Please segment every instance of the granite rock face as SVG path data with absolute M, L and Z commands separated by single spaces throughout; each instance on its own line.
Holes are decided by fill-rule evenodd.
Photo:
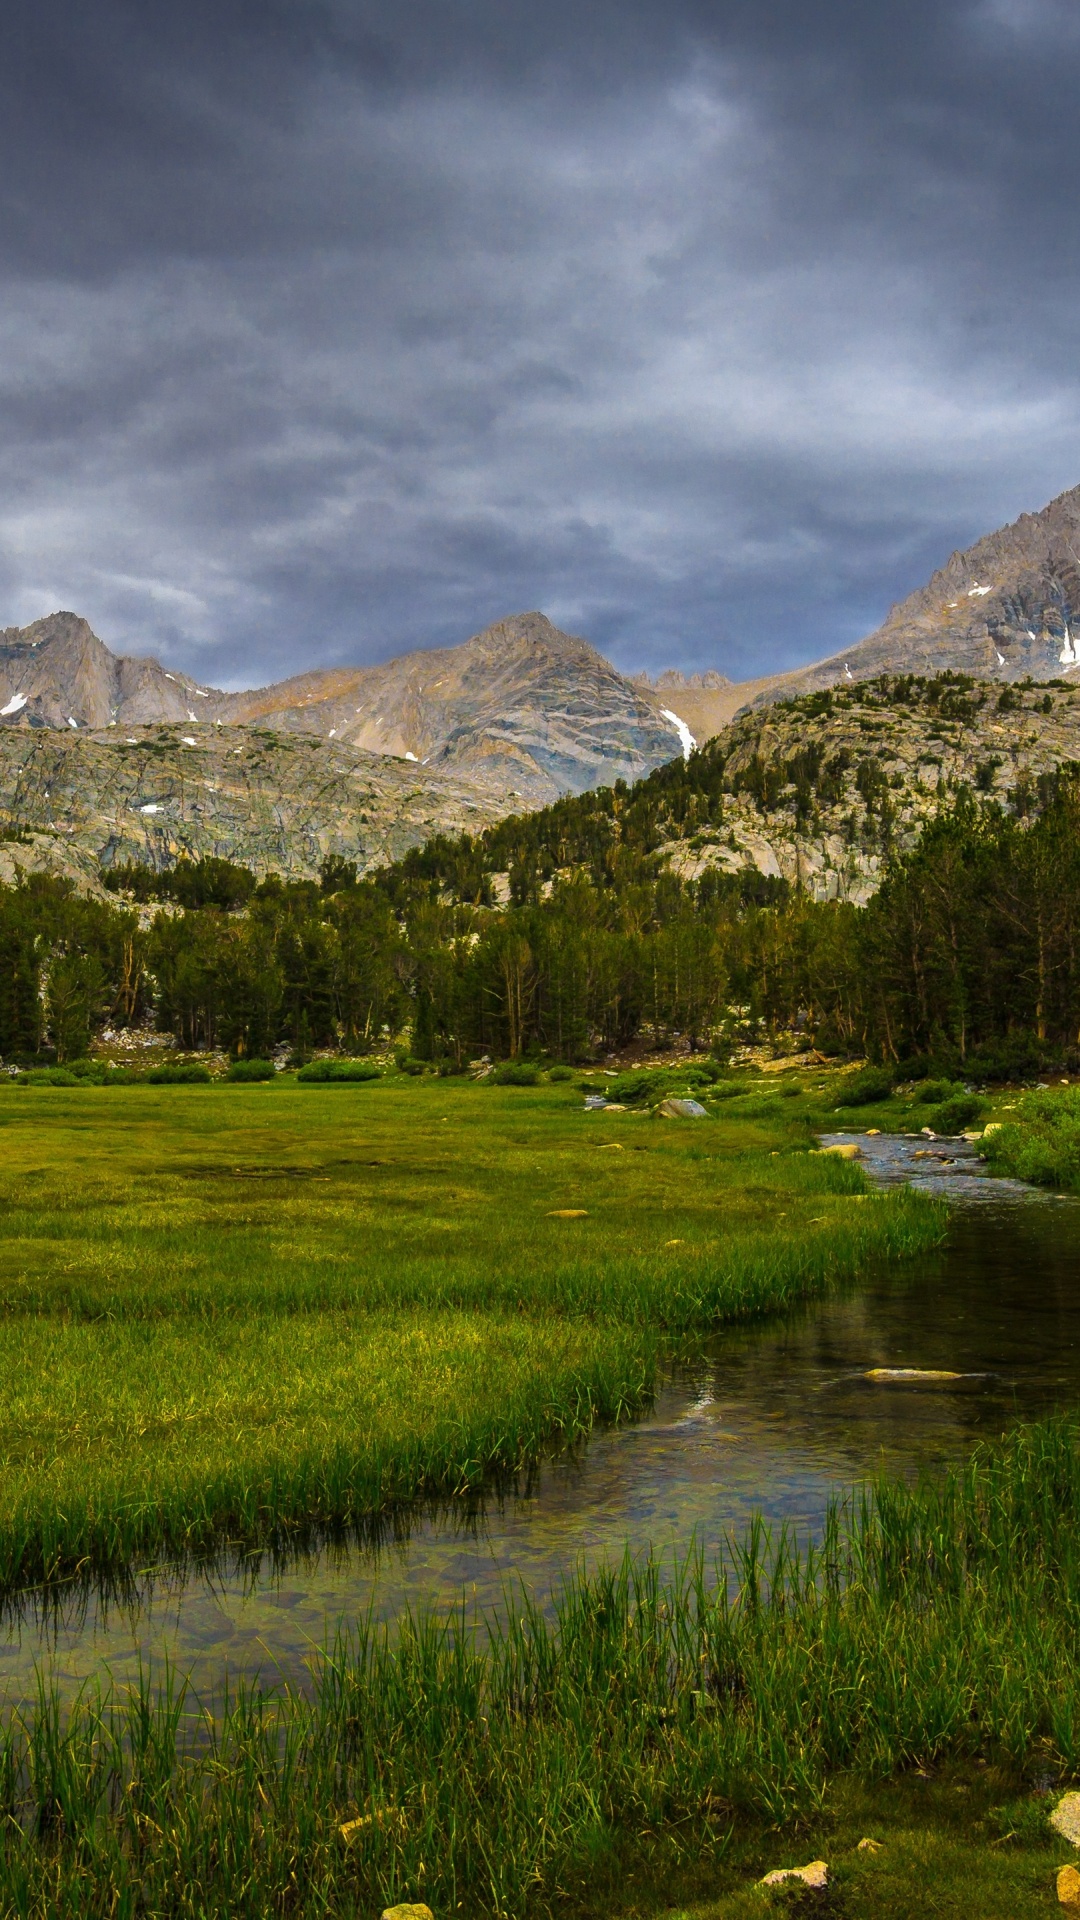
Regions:
M 880 683 L 840 687 L 827 702 L 814 695 L 744 714 L 719 734 L 709 750 L 724 753 L 726 786 L 721 826 L 692 831 L 663 849 L 672 870 L 691 879 L 712 868 L 734 873 L 747 867 L 802 887 L 813 897 L 865 903 L 878 886 L 889 850 L 909 850 L 954 787 L 971 788 L 983 804 L 1015 805 L 1019 789 L 1036 790 L 1038 781 L 1068 761 L 1080 762 L 1080 688 L 1010 690 L 1001 706 L 1002 691 L 979 684 L 936 707 L 892 701 Z M 809 809 L 800 805 L 796 782 L 786 776 L 798 756 L 815 753 L 835 771 L 828 799 L 818 790 Z
M 196 731 L 215 726 L 255 725 L 396 758 L 464 781 L 478 779 L 487 794 L 496 785 L 516 805 L 533 806 L 621 778 L 633 780 L 682 751 L 678 724 L 663 715 L 664 702 L 620 675 L 587 642 L 562 633 L 540 614 L 515 615 L 455 648 L 409 654 L 378 667 L 321 669 L 269 687 L 230 694 L 200 684 L 149 659 L 114 656 L 75 613 L 57 613 L 23 629 L 0 633 L 0 732 L 97 731 L 173 723 Z
M 101 866 L 135 860 L 161 869 L 182 856 L 219 855 L 263 872 L 312 877 L 328 854 L 355 860 L 361 872 L 386 864 L 437 832 L 476 832 L 521 806 L 498 783 L 426 769 L 339 743 L 248 727 L 211 726 L 186 735 L 175 726 L 137 728 L 128 735 L 43 728 L 0 731 L 0 829 L 27 837 L 0 841 L 0 879 L 11 880 L 15 870 L 55 872 L 92 888 Z

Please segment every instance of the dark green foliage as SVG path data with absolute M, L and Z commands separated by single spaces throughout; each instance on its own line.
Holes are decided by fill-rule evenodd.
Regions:
M 1014 1120 L 987 1136 L 984 1148 L 995 1172 L 1011 1175 L 1033 1183 L 1073 1191 L 1080 1191 L 1080 1089 L 1063 1087 L 1052 1091 L 1038 1091 L 1025 1095 Z
M 379 1079 L 381 1075 L 381 1069 L 373 1063 L 359 1060 L 336 1059 L 319 1059 L 300 1069 L 297 1075 L 298 1082 L 306 1084 L 357 1084 Z
M 549 1081 L 553 1083 L 560 1083 L 572 1080 L 574 1076 L 574 1070 L 569 1066 L 562 1064 L 557 1064 L 549 1069 L 548 1076 Z
M 946 1079 L 927 1079 L 915 1088 L 912 1099 L 916 1105 L 928 1105 L 939 1104 L 956 1096 L 962 1096 L 966 1091 L 965 1085 Z
M 492 1078 L 497 1085 L 525 1087 L 535 1086 L 540 1082 L 538 1069 L 528 1064 L 511 1062 L 498 1066 Z
M 869 1067 L 852 1076 L 842 1087 L 837 1095 L 835 1104 L 839 1107 L 852 1108 L 876 1103 L 888 1099 L 891 1095 L 893 1084 L 893 1075 L 886 1069 Z
M 632 1070 L 619 1075 L 607 1083 L 606 1093 L 614 1101 L 628 1105 L 644 1104 L 654 1097 L 659 1097 L 659 1091 L 664 1082 L 665 1077 L 661 1072 L 644 1070 Z
M 206 856 L 196 860 L 183 858 L 170 868 L 159 870 L 140 863 L 119 864 L 102 871 L 102 882 L 109 891 L 129 893 L 139 902 L 168 900 L 189 908 L 215 906 L 227 911 L 244 906 L 256 890 L 256 877 L 246 868 L 216 856 Z
M 153 1068 L 142 1077 L 149 1083 L 154 1084 L 210 1084 L 211 1076 L 207 1068 L 197 1063 L 180 1063 L 176 1064 L 166 1064 Z
M 945 1134 L 956 1134 L 969 1127 L 986 1111 L 986 1103 L 975 1095 L 960 1093 L 950 1098 L 931 1111 L 929 1118 L 935 1132 Z
M 273 1081 L 277 1076 L 273 1061 L 255 1058 L 235 1060 L 230 1066 L 227 1077 L 230 1081 L 246 1083 Z

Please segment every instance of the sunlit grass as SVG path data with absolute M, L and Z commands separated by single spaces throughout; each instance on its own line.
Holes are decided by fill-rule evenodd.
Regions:
M 644 1404 L 664 1341 L 850 1281 L 867 1260 L 918 1250 L 941 1231 L 936 1210 L 912 1195 L 871 1196 L 859 1169 L 805 1153 L 805 1129 L 786 1120 L 714 1119 L 696 1124 L 582 1112 L 581 1095 L 564 1087 L 518 1090 L 431 1081 L 326 1089 L 291 1086 L 4 1090 L 0 1102 L 0 1585 L 139 1555 L 208 1548 L 224 1537 L 261 1541 L 294 1527 L 340 1524 L 420 1490 L 472 1487 L 492 1467 L 514 1467 L 546 1441 Z

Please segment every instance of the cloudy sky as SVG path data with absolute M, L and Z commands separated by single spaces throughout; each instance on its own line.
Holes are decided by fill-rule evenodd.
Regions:
M 73 607 L 117 650 L 152 650 L 201 676 L 230 685 L 462 639 L 504 613 L 538 607 L 630 669 L 718 667 L 736 677 L 809 659 L 851 643 L 958 546 L 1080 480 L 1079 9 L 1073 0 L 680 0 L 273 0 L 7 0 L 0 74 L 0 625 Z

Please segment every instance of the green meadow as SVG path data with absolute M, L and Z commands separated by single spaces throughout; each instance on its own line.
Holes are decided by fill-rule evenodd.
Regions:
M 809 1121 L 781 1096 L 730 1103 L 752 1111 L 685 1123 L 632 1112 L 587 1114 L 576 1086 L 498 1087 L 429 1077 L 337 1086 L 301 1085 L 289 1076 L 269 1085 L 9 1087 L 0 1092 L 0 1590 L 69 1573 L 349 1525 L 421 1491 L 459 1492 L 645 1404 L 670 1347 L 730 1317 L 762 1312 L 856 1277 L 864 1262 L 925 1248 L 942 1231 L 939 1211 L 910 1195 L 872 1195 L 859 1168 L 810 1152 Z

